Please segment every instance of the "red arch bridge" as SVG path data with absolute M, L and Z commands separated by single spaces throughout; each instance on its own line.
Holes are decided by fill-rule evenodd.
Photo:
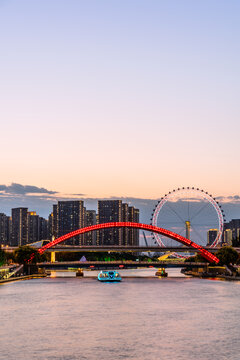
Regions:
M 111 228 L 125 228 L 123 227 L 131 228 L 140 229 L 163 235 L 189 247 L 191 247 L 196 250 L 207 260 L 212 263 L 219 263 L 219 259 L 207 250 L 190 240 L 180 235 L 168 230 L 158 227 L 141 223 L 127 222 L 112 222 L 108 223 L 105 223 L 91 226 L 78 229 L 62 236 L 50 242 L 38 250 L 41 255 L 48 249 L 58 244 L 75 236 L 89 232 L 99 230 Z M 33 260 L 34 254 L 32 254 L 29 261 Z

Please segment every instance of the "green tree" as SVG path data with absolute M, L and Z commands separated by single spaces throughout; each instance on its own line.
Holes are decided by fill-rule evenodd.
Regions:
M 216 255 L 219 259 L 220 260 L 219 265 L 224 265 L 235 264 L 237 261 L 239 257 L 239 255 L 237 251 L 230 246 L 227 246 L 223 247 L 217 251 Z
M 3 251 L 0 247 L 0 265 L 1 267 L 4 263 L 5 265 L 6 259 L 6 255 L 4 251 L 4 249 Z
M 45 261 L 46 258 L 45 255 L 43 255 L 39 254 L 38 250 L 35 248 L 28 246 L 20 246 L 14 253 L 15 261 L 20 264 L 27 264 L 32 255 L 34 255 L 31 261 L 31 263 L 36 264 L 37 262 L 41 262 Z
M 189 257 L 188 257 L 183 261 L 186 262 L 197 262 L 204 263 L 208 262 L 201 254 L 197 254 L 197 255 Z
M 240 241 L 239 236 L 237 237 L 232 239 L 232 246 L 235 247 L 239 247 L 240 245 Z

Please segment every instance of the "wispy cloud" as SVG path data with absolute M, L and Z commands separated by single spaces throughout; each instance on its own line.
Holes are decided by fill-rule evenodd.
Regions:
M 18 195 L 37 194 L 56 194 L 59 192 L 55 191 L 49 190 L 45 188 L 41 188 L 36 186 L 30 185 L 24 185 L 16 183 L 12 183 L 11 185 L 0 185 L 0 192 L 3 194 L 14 194 Z
M 240 203 L 240 196 L 238 195 L 233 195 L 231 196 L 220 196 L 216 197 L 216 201 L 217 200 L 224 203 Z
M 57 201 L 64 200 L 83 200 L 87 209 L 92 209 L 97 210 L 97 200 L 112 200 L 119 199 L 129 204 L 130 205 L 140 209 L 140 222 L 150 223 L 151 215 L 159 199 L 149 199 L 130 197 L 124 197 L 112 196 L 107 198 L 99 197 L 100 198 L 90 197 L 80 192 L 72 194 L 63 194 L 55 190 L 51 190 L 43 187 L 39 187 L 32 185 L 24 185 L 16 183 L 12 183 L 11 185 L 0 185 L 0 212 L 11 213 L 11 208 L 18 207 L 27 207 L 32 210 L 36 210 L 41 216 L 47 217 L 52 210 L 52 205 L 57 203 Z M 240 218 L 240 195 L 233 195 L 231 196 L 220 196 L 216 198 L 221 204 L 228 221 L 232 218 Z M 194 208 L 198 201 L 192 198 L 191 208 Z M 178 203 L 179 207 L 184 200 L 185 199 L 181 199 Z

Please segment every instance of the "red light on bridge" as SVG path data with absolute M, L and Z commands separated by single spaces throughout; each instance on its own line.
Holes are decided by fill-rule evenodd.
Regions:
M 124 265 L 119 265 L 119 268 L 124 268 Z
M 201 247 L 201 246 L 182 236 L 165 229 L 150 225 L 140 223 L 128 222 L 113 222 L 111 223 L 107 223 L 89 226 L 85 228 L 78 229 L 63 236 L 58 238 L 44 246 L 38 250 L 41 255 L 45 251 L 53 246 L 58 244 L 65 240 L 77 235 L 96 230 L 100 229 L 104 229 L 116 227 L 127 227 L 145 230 L 158 233 L 168 237 L 177 241 L 185 245 L 187 245 L 199 250 L 203 256 L 209 261 L 218 263 L 219 259 L 206 250 Z M 33 253 L 29 261 L 30 261 L 35 257 Z M 118 267 L 125 267 L 123 265 Z M 93 268 L 95 266 L 89 266 Z
M 95 268 L 95 266 L 94 265 L 90 265 L 90 268 Z

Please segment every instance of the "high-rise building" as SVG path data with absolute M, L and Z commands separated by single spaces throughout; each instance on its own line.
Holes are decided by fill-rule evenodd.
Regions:
M 232 231 L 232 237 L 234 240 L 238 240 L 239 242 L 239 235 L 240 223 L 240 219 L 232 219 L 229 223 L 229 227 Z
M 134 208 L 134 207 L 122 202 L 121 200 L 102 200 L 98 202 L 98 214 L 99 224 L 107 222 L 139 222 L 139 210 Z M 98 231 L 97 243 L 100 245 L 139 245 L 139 230 L 131 228 L 111 228 L 107 229 Z
M 232 230 L 230 229 L 226 229 L 224 232 L 224 243 L 225 243 L 231 246 L 232 244 L 232 237 L 233 239 L 232 234 Z
M 55 217 L 57 214 L 57 237 L 59 237 L 77 229 L 84 227 L 85 223 L 85 219 L 84 202 L 79 200 L 80 201 L 59 201 L 56 208 L 52 210 L 56 212 Z M 67 244 L 74 245 L 80 245 L 84 244 L 84 235 L 78 235 L 66 241 Z
M 27 244 L 27 223 L 28 209 L 26 208 L 16 208 L 12 209 L 12 228 L 11 245 L 14 246 L 21 246 Z
M 53 213 L 52 226 L 52 235 L 51 240 L 53 236 L 53 238 L 57 238 L 58 234 L 58 205 L 56 204 L 53 205 L 53 210 L 52 215 Z
M 27 239 L 26 243 L 29 244 L 39 241 L 39 215 L 37 215 L 35 211 L 33 211 L 27 213 Z
M 7 244 L 9 245 L 11 244 L 12 236 L 12 217 L 8 217 L 8 224 L 7 239 Z
M 240 242 L 240 236 L 239 238 L 240 230 L 240 219 L 233 219 L 226 223 L 224 223 L 223 235 L 222 238 L 222 242 L 226 242 L 228 238 L 228 240 L 229 245 L 230 243 L 234 246 L 239 246 Z M 229 231 L 226 230 L 231 230 L 231 232 Z
M 139 230 L 135 228 L 131 228 L 129 229 L 128 240 L 128 245 L 137 246 L 139 246 Z M 128 209 L 128 221 L 132 222 L 139 223 L 139 209 L 136 208 L 132 206 L 131 205 Z
M 47 235 L 47 239 L 52 240 L 53 238 L 53 212 L 49 214 L 48 221 Z
M 39 218 L 39 241 L 48 239 L 48 220 L 44 219 L 46 218 L 40 217 Z
M 96 225 L 96 211 L 94 210 L 86 210 L 85 213 L 85 226 L 89 226 Z M 85 234 L 84 243 L 86 245 L 96 245 L 96 231 L 92 232 L 90 232 Z
M 218 234 L 218 229 L 209 229 L 207 233 L 207 246 L 211 246 L 214 242 Z
M 98 210 L 99 224 L 103 223 L 114 222 L 118 222 L 122 221 L 122 200 L 98 200 Z M 122 245 L 122 228 L 111 228 L 110 229 L 100 230 L 97 234 L 97 241 L 99 245 Z
M 129 239 L 130 231 L 133 229 L 126 228 L 122 228 L 122 245 L 128 245 L 129 243 Z M 127 203 L 122 203 L 122 221 L 124 222 L 128 222 L 129 220 L 129 207 Z
M 0 213 L 0 245 L 7 245 L 9 244 L 10 236 L 10 217 L 3 213 Z

